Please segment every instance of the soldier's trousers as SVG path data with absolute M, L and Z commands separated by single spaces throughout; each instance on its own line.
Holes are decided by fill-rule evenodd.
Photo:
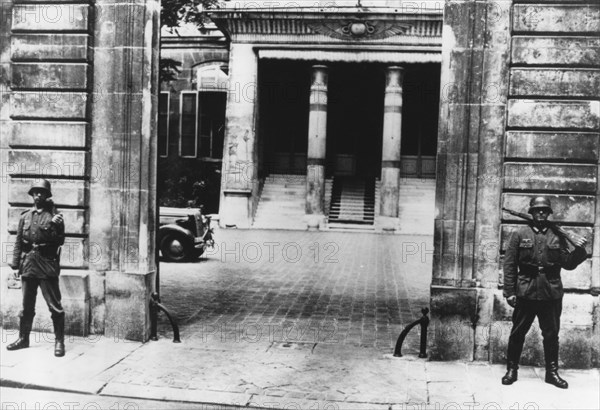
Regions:
M 59 278 L 40 279 L 28 277 L 22 279 L 23 308 L 21 313 L 21 317 L 26 323 L 31 324 L 35 315 L 35 309 L 38 286 L 41 290 L 42 294 L 51 313 L 52 319 L 56 319 L 64 315 L 64 311 L 61 302 L 61 293 L 59 287 Z
M 552 362 L 558 362 L 559 342 L 560 318 L 562 310 L 562 299 L 538 301 L 518 298 L 513 313 L 512 319 L 513 325 L 509 339 L 507 357 L 508 362 L 519 363 L 520 358 L 522 351 L 525 337 L 531 327 L 533 320 L 537 317 L 543 338 L 544 354 L 546 365 Z

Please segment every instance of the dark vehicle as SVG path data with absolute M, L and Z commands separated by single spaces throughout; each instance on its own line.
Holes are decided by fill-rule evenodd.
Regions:
M 157 239 L 157 243 L 164 260 L 171 262 L 178 262 L 194 260 L 203 254 L 206 248 L 214 246 L 213 233 L 211 226 L 211 217 L 202 214 L 202 208 L 180 208 L 160 207 L 160 211 L 159 230 Z

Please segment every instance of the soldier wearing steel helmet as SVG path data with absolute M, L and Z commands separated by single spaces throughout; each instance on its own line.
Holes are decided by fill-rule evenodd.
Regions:
M 509 305 L 514 308 L 512 319 L 513 325 L 508 341 L 507 364 L 507 372 L 502 379 L 502 384 L 509 385 L 517 381 L 517 370 L 526 334 L 537 316 L 543 339 L 544 355 L 546 367 L 545 382 L 560 388 L 568 388 L 568 383 L 558 375 L 559 336 L 560 318 L 562 309 L 563 287 L 561 279 L 561 269 L 573 270 L 588 257 L 585 248 L 587 240 L 581 237 L 573 237 L 569 239 L 575 246 L 570 248 L 564 236 L 558 234 L 548 225 L 548 216 L 553 213 L 550 200 L 542 196 L 531 199 L 529 209 L 532 219 L 529 225 L 513 232 L 509 239 L 504 261 L 504 294 Z
M 29 336 L 35 314 L 35 305 L 38 287 L 42 289 L 42 294 L 50 311 L 54 327 L 55 337 L 55 356 L 60 357 L 65 355 L 64 336 L 64 321 L 65 315 L 61 302 L 61 295 L 59 287 L 59 276 L 60 270 L 59 253 L 60 247 L 64 242 L 64 224 L 62 215 L 58 213 L 52 201 L 48 199 L 52 196 L 50 183 L 46 180 L 42 179 L 34 181 L 28 192 L 32 197 L 34 203 L 32 208 L 22 213 L 19 221 L 15 246 L 11 266 L 16 272 L 16 276 L 21 276 L 23 300 L 20 320 L 19 339 L 7 346 L 7 350 L 17 350 L 29 347 Z

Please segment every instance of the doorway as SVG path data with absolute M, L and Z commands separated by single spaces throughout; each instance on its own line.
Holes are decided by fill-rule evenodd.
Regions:
M 264 60 L 259 63 L 259 133 L 260 137 L 259 154 L 265 160 L 259 162 L 261 167 L 259 171 L 261 175 L 278 174 L 287 174 L 306 175 L 306 160 L 308 141 L 308 111 L 310 92 L 310 64 L 296 61 L 284 61 Z
M 437 139 L 439 115 L 440 75 L 440 64 L 436 63 L 421 64 L 404 64 L 402 127 L 401 160 L 401 173 L 403 177 L 434 179 L 437 150 Z
M 328 176 L 371 177 L 380 177 L 381 159 L 383 124 L 383 113 L 385 78 L 382 66 L 374 64 L 364 64 L 337 63 L 331 65 L 329 73 L 328 102 L 327 157 L 327 172 Z

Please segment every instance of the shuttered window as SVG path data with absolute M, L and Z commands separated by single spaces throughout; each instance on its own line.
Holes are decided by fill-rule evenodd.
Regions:
M 197 157 L 198 151 L 198 141 L 197 137 L 198 133 L 198 94 L 194 91 L 189 92 L 183 91 L 180 96 L 180 130 L 179 153 L 181 157 L 193 158 Z
M 169 130 L 170 122 L 169 124 L 170 106 L 170 92 L 160 92 L 159 96 L 158 119 L 158 152 L 159 156 L 164 157 L 168 157 L 169 141 Z

